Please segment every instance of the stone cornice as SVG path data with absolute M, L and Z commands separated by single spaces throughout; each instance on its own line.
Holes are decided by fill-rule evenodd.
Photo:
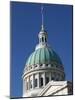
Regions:
M 37 69 L 32 69 L 29 71 L 23 74 L 22 79 L 24 76 L 28 76 L 30 74 L 42 72 L 54 72 L 58 71 L 58 73 L 62 73 L 65 74 L 64 71 L 61 70 L 57 68 L 37 68 L 39 69 L 35 68 Z

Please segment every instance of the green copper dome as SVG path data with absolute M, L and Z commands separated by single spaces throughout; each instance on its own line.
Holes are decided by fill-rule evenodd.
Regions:
M 26 63 L 26 67 L 27 66 L 38 64 L 48 64 L 52 62 L 55 62 L 61 65 L 62 65 L 62 63 L 59 57 L 54 51 L 53 49 L 46 47 L 42 47 L 44 48 L 40 48 L 34 51 L 29 57 Z
M 49 45 L 47 43 L 47 33 L 44 29 L 44 28 L 43 24 L 41 30 L 38 35 L 39 40 L 39 44 L 36 46 L 35 50 L 29 57 L 26 63 L 26 66 L 34 65 L 39 64 L 47 64 L 54 63 L 54 62 L 58 64 L 62 65 L 61 59 L 59 57 L 51 47 L 49 47 Z

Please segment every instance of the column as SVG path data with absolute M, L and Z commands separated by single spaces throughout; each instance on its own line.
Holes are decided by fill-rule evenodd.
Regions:
M 33 77 L 32 80 L 32 87 L 34 90 L 34 84 L 35 86 L 34 79 L 35 81 L 34 77 L 34 74 L 31 76 Z
M 37 80 L 38 84 L 38 89 L 40 86 L 40 73 L 38 73 L 38 82 Z
M 25 78 L 25 83 L 24 81 L 25 85 L 25 88 L 24 86 L 26 92 L 27 90 L 26 86 L 27 88 L 27 80 Z
M 45 86 L 46 80 L 46 73 L 44 72 L 43 82 L 43 86 Z
M 28 75 L 28 91 L 30 88 L 30 77 Z
M 49 81 L 51 81 L 51 72 L 49 72 Z

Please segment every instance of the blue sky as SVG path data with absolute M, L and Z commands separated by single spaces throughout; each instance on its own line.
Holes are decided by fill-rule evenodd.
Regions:
M 16 2 L 11 2 L 11 67 L 11 86 L 10 95 L 13 97 L 21 97 L 22 95 L 22 75 L 23 71 L 26 61 L 30 54 L 34 51 L 35 47 L 38 43 L 38 34 L 41 28 L 41 4 L 32 3 Z M 48 4 L 44 4 L 44 21 L 45 29 L 48 33 L 48 42 L 50 45 L 56 52 L 60 57 L 64 66 L 65 71 L 66 75 L 66 80 L 72 80 L 72 6 L 70 5 L 60 5 Z

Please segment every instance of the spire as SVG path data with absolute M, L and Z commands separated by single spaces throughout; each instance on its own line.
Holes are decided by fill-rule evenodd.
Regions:
M 42 21 L 41 26 L 41 32 L 40 30 L 38 37 L 39 35 L 39 43 L 42 44 L 46 44 L 47 42 L 47 33 L 44 29 L 44 14 L 43 16 L 44 8 L 42 3 L 41 8 L 41 21 L 42 19 L 41 23 Z
M 41 29 L 44 30 L 44 15 L 43 14 L 44 8 L 42 3 L 41 8 L 41 14 L 42 22 Z
M 44 28 L 44 8 L 42 3 L 41 6 L 41 29 L 38 35 L 39 40 L 39 44 L 37 45 L 35 49 L 37 50 L 39 48 L 46 47 L 47 45 L 47 33 Z

